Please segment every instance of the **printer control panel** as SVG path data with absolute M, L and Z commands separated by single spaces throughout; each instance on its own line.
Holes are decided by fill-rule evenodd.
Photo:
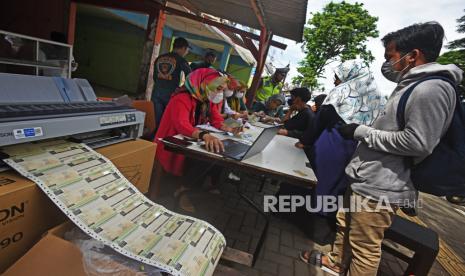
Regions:
M 99 120 L 100 126 L 104 126 L 115 125 L 133 122 L 136 122 L 136 114 L 134 113 L 130 113 L 128 114 L 106 115 L 99 118 Z

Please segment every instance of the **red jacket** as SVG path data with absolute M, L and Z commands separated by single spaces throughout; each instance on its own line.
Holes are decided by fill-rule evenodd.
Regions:
M 195 122 L 195 113 L 197 102 L 189 93 L 180 93 L 173 96 L 170 100 L 165 110 L 157 132 L 155 138 L 155 143 L 157 143 L 157 150 L 156 157 L 166 172 L 179 176 L 183 174 L 185 156 L 173 153 L 164 149 L 164 144 L 158 139 L 181 134 L 187 136 L 191 136 L 196 129 L 194 125 L 207 123 L 205 122 Z M 211 104 L 208 122 L 213 126 L 217 128 L 221 127 L 224 120 L 223 119 L 218 109 L 218 105 Z

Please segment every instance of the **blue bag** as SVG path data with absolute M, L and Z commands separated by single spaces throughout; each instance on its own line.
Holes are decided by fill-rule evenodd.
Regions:
M 337 125 L 330 129 L 325 129 L 320 135 L 314 144 L 311 159 L 312 167 L 318 180 L 318 184 L 314 190 L 312 201 L 312 207 L 316 206 L 317 200 L 316 196 L 339 196 L 344 194 L 349 183 L 348 177 L 345 173 L 345 168 L 350 161 L 357 146 L 357 142 L 353 140 L 344 139 L 337 129 L 340 125 Z M 326 213 L 320 210 L 319 214 L 322 215 L 335 217 L 335 213 Z
M 418 84 L 428 80 L 439 79 L 447 82 L 453 86 L 456 91 L 456 105 L 452 121 L 447 131 L 433 151 L 434 152 L 418 164 L 412 166 L 411 175 L 411 179 L 415 187 L 420 191 L 438 196 L 461 196 L 465 195 L 465 105 L 458 93 L 456 85 L 448 78 L 441 76 L 429 76 L 418 81 L 409 87 L 409 89 L 402 95 L 398 105 L 397 114 L 397 122 L 400 129 L 405 129 L 405 119 L 404 117 L 407 100 Z

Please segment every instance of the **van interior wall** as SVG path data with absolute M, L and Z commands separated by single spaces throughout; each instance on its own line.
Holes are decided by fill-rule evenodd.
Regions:
M 16 0 L 12 1 L 2 0 L 0 3 L 0 29 L 11 32 L 27 35 L 44 39 L 50 39 L 50 34 L 52 31 L 66 33 L 67 31 L 67 23 L 69 11 L 69 1 L 65 0 Z
M 131 96 L 135 96 L 137 90 L 138 78 L 144 43 L 145 30 L 114 16 L 105 16 L 105 12 L 101 13 L 98 12 L 90 14 L 86 12 L 80 12 L 80 8 L 78 5 L 76 20 L 76 30 L 74 50 L 74 56 L 79 65 L 78 69 L 73 73 L 73 77 L 84 78 L 89 80 L 94 87 L 98 96 L 103 97 L 117 97 L 126 94 Z M 96 6 L 95 9 L 101 9 Z

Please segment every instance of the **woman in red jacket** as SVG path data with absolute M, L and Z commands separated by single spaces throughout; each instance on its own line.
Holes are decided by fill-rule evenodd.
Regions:
M 223 125 L 223 119 L 218 109 L 218 105 L 223 99 L 223 92 L 227 85 L 228 77 L 211 68 L 203 68 L 196 70 L 187 76 L 186 81 L 184 86 L 179 88 L 173 95 L 166 108 L 159 127 L 155 137 L 157 148 L 156 158 L 166 172 L 179 176 L 184 175 L 186 180 L 191 182 L 198 177 L 202 170 L 209 166 L 203 162 L 195 161 L 186 163 L 185 156 L 165 150 L 163 143 L 158 139 L 180 134 L 186 136 L 205 141 L 206 149 L 212 152 L 219 152 L 224 150 L 222 142 L 216 137 L 195 127 L 196 125 L 208 123 L 214 127 L 229 132 L 235 132 L 235 130 Z M 182 191 L 186 188 L 182 186 L 178 191 Z M 181 207 L 183 205 L 181 197 Z
M 228 78 L 217 71 L 209 68 L 202 68 L 195 71 L 188 75 L 184 86 L 181 87 L 174 93 L 167 106 L 154 140 L 158 144 L 156 157 L 166 172 L 179 176 L 183 174 L 184 164 L 184 156 L 170 152 L 165 150 L 163 144 L 159 139 L 180 134 L 205 141 L 207 150 L 214 152 L 219 152 L 224 150 L 222 142 L 219 139 L 205 131 L 195 128 L 195 125 L 209 123 L 214 127 L 226 131 L 232 131 L 232 129 L 223 126 L 223 119 L 220 114 L 216 104 L 220 103 L 223 99 L 223 91 L 227 86 L 227 82 Z

